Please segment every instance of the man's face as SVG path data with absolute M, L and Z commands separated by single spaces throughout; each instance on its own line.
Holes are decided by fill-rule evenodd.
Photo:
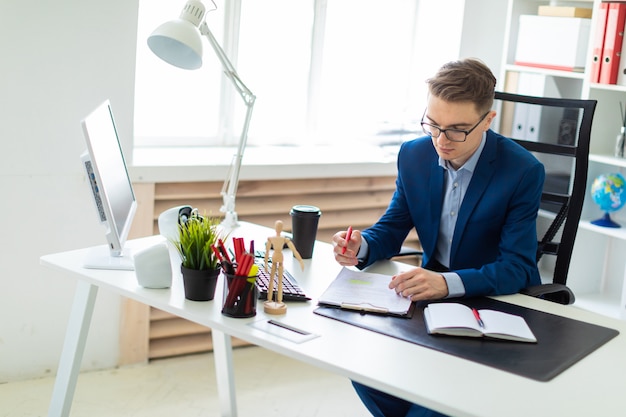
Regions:
M 444 132 L 432 138 L 433 145 L 441 158 L 450 162 L 455 169 L 460 168 L 473 154 L 479 147 L 483 133 L 489 128 L 493 119 L 496 115 L 495 111 L 491 111 L 486 114 L 479 114 L 473 102 L 448 102 L 431 95 L 428 99 L 426 111 L 422 121 L 441 129 L 452 129 L 464 131 L 472 130 L 466 137 L 465 141 L 461 142 L 451 141 Z M 457 131 L 454 135 L 459 136 Z

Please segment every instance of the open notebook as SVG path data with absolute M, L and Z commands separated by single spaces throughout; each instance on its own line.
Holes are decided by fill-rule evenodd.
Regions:
M 424 310 L 425 325 L 430 334 L 439 334 L 455 336 L 482 337 L 527 342 L 537 342 L 536 338 L 523 317 L 499 311 L 488 309 L 474 309 L 460 303 L 431 303 Z

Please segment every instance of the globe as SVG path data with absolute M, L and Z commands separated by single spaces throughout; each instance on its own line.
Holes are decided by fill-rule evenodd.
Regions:
M 606 214 L 601 218 L 590 222 L 600 226 L 609 227 L 621 227 L 618 223 L 614 222 L 610 217 L 609 213 L 617 211 L 626 204 L 626 179 L 619 173 L 609 173 L 600 175 L 594 179 L 591 188 L 591 193 L 593 200 Z

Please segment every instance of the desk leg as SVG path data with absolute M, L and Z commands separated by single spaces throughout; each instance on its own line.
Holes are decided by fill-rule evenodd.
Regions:
M 218 392 L 222 417 L 237 417 L 236 399 L 232 355 L 232 347 L 230 335 L 212 328 L 211 332 L 212 336 L 216 374 Z
M 96 298 L 98 287 L 79 279 L 70 314 L 63 347 L 48 413 L 48 417 L 65 417 L 69 416 L 71 406 L 89 329 Z

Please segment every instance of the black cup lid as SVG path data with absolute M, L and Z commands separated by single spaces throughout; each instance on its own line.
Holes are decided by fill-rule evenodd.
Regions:
M 321 212 L 319 208 L 315 206 L 309 205 L 296 205 L 292 207 L 290 214 L 293 215 L 321 215 Z

